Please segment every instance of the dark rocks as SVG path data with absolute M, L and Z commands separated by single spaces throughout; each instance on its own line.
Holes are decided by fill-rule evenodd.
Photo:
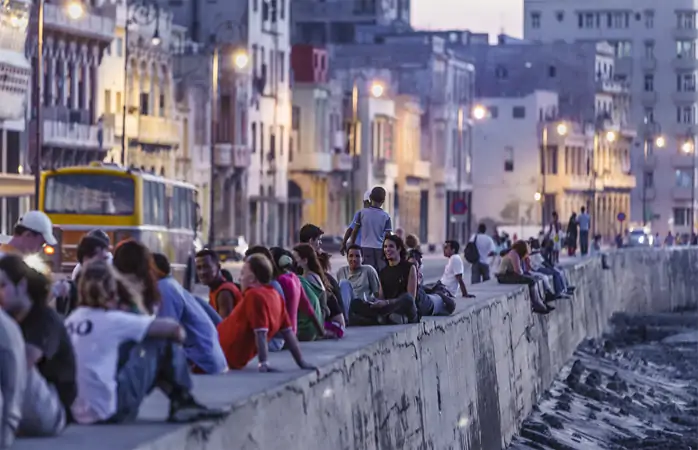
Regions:
M 546 413 L 542 415 L 542 420 L 544 420 L 551 428 L 558 429 L 563 429 L 564 427 L 562 420 L 559 417 L 549 414 Z

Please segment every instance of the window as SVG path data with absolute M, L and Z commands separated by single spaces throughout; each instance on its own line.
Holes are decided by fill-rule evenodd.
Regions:
M 676 56 L 679 58 L 693 59 L 696 57 L 695 44 L 694 40 L 676 40 Z
M 285 75 L 286 67 L 286 62 L 285 60 L 286 56 L 285 52 L 281 51 L 279 52 L 278 53 L 278 76 L 279 82 L 283 83 L 285 82 L 286 74 Z M 281 3 L 284 4 L 283 0 Z
M 692 106 L 678 106 L 677 109 L 677 123 L 682 124 L 694 124 L 695 120 L 694 107 Z
M 552 78 L 556 77 L 556 67 L 552 65 L 548 67 L 548 75 L 551 79 Z
M 644 19 L 645 27 L 648 29 L 652 29 L 654 26 L 654 11 L 645 11 L 644 14 Z
M 652 59 L 656 56 L 654 55 L 655 49 L 655 45 L 654 41 L 646 41 L 644 44 L 644 48 L 645 58 L 650 59 Z
M 495 75 L 497 79 L 504 79 L 508 78 L 508 72 L 506 68 L 502 66 L 497 66 L 495 70 Z
M 589 29 L 594 28 L 595 22 L 593 13 L 586 13 L 584 16 L 584 27 Z
M 681 207 L 679 208 L 673 208 L 673 217 L 675 226 L 682 226 L 689 225 L 690 217 L 691 212 L 689 208 Z
M 648 171 L 643 173 L 643 183 L 645 188 L 653 188 L 654 186 L 654 174 L 652 171 Z
M 540 28 L 541 24 L 541 13 L 539 12 L 532 12 L 531 15 L 531 27 L 535 29 L 536 29 Z
M 107 89 L 107 90 L 104 91 L 104 113 L 107 114 L 111 114 L 111 91 Z
M 165 187 L 164 183 L 155 181 L 143 181 L 143 191 L 144 206 L 143 216 L 144 224 L 159 226 L 168 226 L 169 218 L 169 213 L 166 202 Z
M 677 12 L 677 28 L 682 29 L 696 29 L 696 12 L 691 12 L 685 11 L 687 12 Z
M 654 75 L 650 74 L 645 74 L 644 79 L 644 91 L 647 92 L 653 92 L 654 90 Z
M 615 56 L 619 58 L 628 57 L 632 56 L 632 41 L 617 41 L 613 43 L 615 51 Z
M 300 124 L 300 118 L 301 112 L 299 107 L 297 106 L 293 106 L 292 109 L 292 119 L 291 117 L 292 125 L 292 130 L 296 131 L 299 130 Z
M 504 171 L 507 172 L 513 172 L 514 170 L 514 151 L 513 147 L 509 146 L 508 146 L 504 148 Z
M 255 153 L 257 149 L 257 140 L 256 123 L 252 121 L 251 126 L 251 153 Z
M 141 93 L 140 96 L 140 114 L 143 115 L 148 115 L 149 113 L 149 94 L 147 93 Z
M 46 179 L 44 207 L 45 212 L 49 214 L 74 214 L 97 215 L 126 216 L 134 214 L 135 204 L 135 184 L 133 178 L 99 174 L 86 174 L 54 175 L 50 176 Z
M 122 99 L 122 94 L 121 92 L 117 92 L 115 96 L 116 97 L 115 104 L 115 112 L 118 113 L 122 112 L 123 108 Z
M 654 108 L 645 108 L 644 115 L 644 123 L 654 123 L 655 121 L 654 112 Z
M 629 27 L 630 15 L 628 12 L 615 12 L 611 13 L 607 13 L 607 24 L 608 28 L 623 29 Z
M 498 117 L 498 107 L 496 106 L 491 106 L 487 108 L 488 110 L 488 118 L 493 119 L 499 118 Z
M 120 38 L 116 38 L 116 55 L 119 57 L 123 57 L 123 39 L 119 37 Z
M 692 169 L 677 169 L 675 172 L 675 186 L 678 188 L 688 188 L 690 189 L 693 185 Z
M 564 20 L 564 11 L 557 11 L 555 15 L 558 22 L 563 22 Z
M 514 106 L 512 110 L 512 117 L 516 119 L 521 119 L 525 118 L 526 114 L 526 111 L 524 106 Z
M 685 73 L 677 74 L 676 78 L 677 80 L 677 84 L 676 88 L 677 92 L 695 92 L 696 84 L 696 77 L 695 73 L 691 72 L 689 73 Z

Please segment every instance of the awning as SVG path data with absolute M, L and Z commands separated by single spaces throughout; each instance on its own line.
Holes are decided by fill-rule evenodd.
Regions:
M 34 195 L 34 180 L 33 176 L 16 174 L 0 173 L 0 197 L 12 197 L 29 196 Z

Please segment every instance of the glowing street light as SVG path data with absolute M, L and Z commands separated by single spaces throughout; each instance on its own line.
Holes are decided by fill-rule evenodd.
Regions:
M 240 70 L 246 68 L 249 62 L 249 56 L 245 50 L 237 50 L 233 55 L 233 62 L 236 68 Z
M 542 196 L 540 192 L 536 192 L 534 195 L 534 199 L 537 203 L 538 202 L 541 200 Z
M 78 1 L 70 1 L 66 7 L 66 11 L 68 15 L 71 19 L 76 20 L 80 18 L 84 15 L 84 7 L 82 3 Z
M 487 108 L 481 105 L 477 105 L 473 107 L 472 112 L 472 117 L 476 120 L 481 120 L 485 118 L 487 114 Z
M 383 96 L 385 89 L 382 83 L 378 82 L 374 82 L 371 84 L 370 91 L 372 96 L 376 98 L 379 98 Z
M 687 141 L 683 143 L 681 147 L 682 152 L 686 153 L 686 154 L 694 152 L 693 151 L 693 143 L 689 141 Z
M 154 46 L 158 46 L 160 45 L 162 41 L 161 38 L 159 34 L 159 30 L 160 29 L 156 28 L 154 33 L 151 39 L 151 44 Z
M 567 125 L 563 122 L 562 122 L 558 124 L 556 128 L 556 131 L 559 136 L 564 136 L 568 133 L 568 129 Z
M 605 136 L 607 142 L 611 143 L 615 142 L 616 138 L 616 133 L 613 131 L 608 131 Z
M 660 136 L 656 138 L 655 142 L 655 146 L 658 148 L 664 148 L 666 144 L 665 138 L 662 136 Z

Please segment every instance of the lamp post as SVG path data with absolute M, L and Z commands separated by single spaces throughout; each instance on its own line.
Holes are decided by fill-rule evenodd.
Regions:
M 219 76 L 220 76 L 219 63 L 220 50 L 217 38 L 218 32 L 225 26 L 229 28 L 234 24 L 230 21 L 227 21 L 220 24 L 210 35 L 210 42 L 212 50 L 211 65 L 211 90 L 210 113 L 211 117 L 210 130 L 210 148 L 209 161 L 210 165 L 209 180 L 209 219 L 208 242 L 211 249 L 214 245 L 216 235 L 214 221 L 215 223 L 215 165 L 216 161 L 215 154 L 216 137 L 218 124 Z M 241 70 L 248 66 L 249 61 L 249 57 L 246 50 L 238 49 L 233 53 L 232 58 L 233 65 L 236 70 Z M 242 38 L 242 24 L 238 29 L 239 38 Z
M 648 186 L 649 182 L 648 173 L 645 167 L 643 171 L 642 203 L 643 209 L 643 227 L 646 227 L 648 223 L 648 216 L 647 193 Z M 663 148 L 665 145 L 665 138 L 661 135 L 654 138 L 653 143 L 654 148 Z M 649 140 L 645 137 L 644 144 L 644 160 L 646 166 L 649 154 Z
M 696 163 L 696 157 L 695 146 L 693 138 L 687 138 L 685 142 L 682 143 L 681 147 L 681 151 L 685 154 L 690 154 L 692 162 L 691 167 L 692 167 L 691 176 L 691 198 L 690 217 L 691 233 L 695 233 L 695 195 L 696 185 L 695 181 Z
M 597 128 L 594 133 L 594 140 L 591 165 L 591 175 L 592 175 L 590 192 L 591 200 L 590 210 L 592 211 L 591 215 L 591 222 L 592 236 L 597 234 L 597 226 L 598 224 L 597 219 L 598 211 L 596 211 L 597 197 L 596 180 L 597 182 L 598 173 L 600 168 L 595 167 L 596 165 L 596 157 L 600 149 L 601 142 L 600 135 L 603 131 Z M 609 145 L 616 141 L 617 137 L 616 133 L 613 131 L 608 131 L 603 134 L 603 138 Z M 603 171 L 602 176 L 605 176 L 607 172 Z
M 43 51 L 44 43 L 43 39 L 44 33 L 44 16 L 45 0 L 39 0 L 37 3 L 37 48 L 36 46 L 37 65 L 35 73 L 36 81 L 35 89 L 33 93 L 34 97 L 33 102 L 35 110 L 36 129 L 35 130 L 35 155 L 34 178 L 34 208 L 38 210 L 40 207 L 40 202 L 39 198 L 40 190 L 42 164 L 43 124 L 43 99 L 44 95 L 43 90 L 44 72 Z M 77 20 L 84 14 L 84 8 L 82 4 L 77 1 L 70 1 L 66 6 L 66 11 L 70 19 Z
M 542 179 L 540 196 L 541 206 L 541 228 L 543 232 L 545 232 L 546 212 L 546 196 L 547 168 L 546 163 L 548 143 L 548 127 L 549 123 L 543 122 L 542 133 L 541 167 Z M 568 132 L 568 127 L 564 122 L 560 122 L 556 125 L 555 132 L 560 136 L 565 136 Z
M 122 124 L 121 147 L 121 165 L 127 167 L 127 137 L 126 128 L 128 107 L 129 89 L 128 79 L 129 49 L 129 38 L 130 34 L 129 29 L 131 25 L 148 25 L 156 20 L 156 26 L 151 41 L 152 46 L 159 46 L 161 42 L 159 31 L 160 8 L 158 4 L 155 0 L 135 0 L 137 1 L 126 2 L 127 16 L 124 28 L 124 56 L 123 75 L 124 79 L 123 86 Z
M 456 199 L 462 202 L 466 202 L 465 193 L 462 187 L 463 173 L 463 154 L 465 150 L 463 136 L 464 128 L 464 124 L 467 124 L 468 130 L 468 152 L 472 152 L 473 138 L 473 129 L 474 121 L 483 120 L 487 115 L 487 108 L 481 105 L 475 105 L 468 109 L 468 116 L 467 118 L 462 106 L 459 107 L 457 119 L 458 135 L 458 140 L 456 160 L 457 168 L 456 179 L 457 177 L 457 186 Z M 464 236 L 464 229 L 461 223 L 455 236 L 458 242 L 464 243 L 468 236 Z M 465 233 L 468 234 L 470 230 L 470 221 L 466 220 L 467 223 Z

